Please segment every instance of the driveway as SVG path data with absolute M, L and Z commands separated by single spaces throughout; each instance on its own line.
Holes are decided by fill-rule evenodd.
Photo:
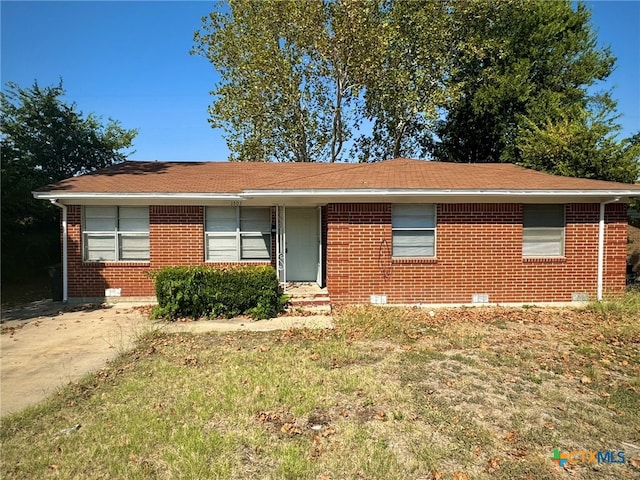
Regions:
M 78 307 L 78 311 L 64 311 L 62 305 L 49 301 L 43 301 L 2 312 L 2 334 L 0 338 L 1 385 L 0 398 L 0 415 L 5 415 L 40 401 L 60 387 L 104 366 L 107 361 L 116 357 L 119 353 L 132 347 L 136 338 L 150 322 L 130 306 L 124 308 Z
M 161 329 L 168 332 L 249 331 L 263 331 L 302 327 L 311 328 L 332 328 L 331 316 L 288 316 L 255 322 L 245 319 L 220 320 L 169 323 L 151 321 L 131 304 L 121 304 L 111 307 L 96 305 L 70 307 L 47 300 L 29 304 L 2 312 L 0 343 L 0 415 L 3 416 L 39 402 L 59 388 L 103 367 L 111 359 L 133 347 L 138 336 L 151 329 Z

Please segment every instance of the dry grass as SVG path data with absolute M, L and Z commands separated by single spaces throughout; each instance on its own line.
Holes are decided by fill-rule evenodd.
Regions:
M 639 478 L 640 436 L 640 328 L 637 311 L 600 305 L 583 310 L 478 308 L 435 311 L 388 308 L 345 308 L 336 313 L 336 330 L 200 336 L 151 333 L 140 339 L 139 347 L 99 372 L 63 390 L 43 404 L 2 420 L 2 478 L 151 478 L 380 479 L 551 478 L 609 479 Z M 625 450 L 626 464 L 574 464 L 561 469 L 548 458 L 554 450 Z M 59 437 L 60 429 L 81 423 L 81 429 Z

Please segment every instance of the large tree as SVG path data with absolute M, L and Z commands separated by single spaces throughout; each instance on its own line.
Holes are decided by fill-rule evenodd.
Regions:
M 311 0 L 233 0 L 218 6 L 195 35 L 195 52 L 208 58 L 221 75 L 210 111 L 210 123 L 224 130 L 232 160 L 274 161 L 373 161 L 402 156 L 425 157 L 458 162 L 513 162 L 549 172 L 630 181 L 637 177 L 637 148 L 629 148 L 630 142 L 617 140 L 616 106 L 608 91 L 592 95 L 593 87 L 611 73 L 615 60 L 608 49 L 599 49 L 586 5 L 566 0 L 549 2 L 538 0 Z M 563 150 L 549 157 L 552 147 L 564 142 Z
M 35 83 L 30 88 L 23 88 L 12 82 L 7 83 L 0 95 L 0 136 L 2 243 L 2 270 L 3 280 L 15 277 L 22 273 L 28 274 L 48 263 L 54 263 L 59 256 L 59 241 L 58 208 L 33 198 L 31 192 L 37 188 L 62 179 L 91 171 L 124 161 L 137 131 L 125 129 L 116 121 L 109 119 L 105 125 L 93 114 L 84 116 L 75 103 L 67 104 L 61 98 L 66 94 L 61 81 L 58 85 L 42 87 Z
M 447 84 L 458 89 L 459 94 L 446 105 L 446 113 L 435 132 L 439 140 L 433 147 L 435 159 L 462 162 L 512 162 L 552 173 L 633 182 L 638 176 L 637 152 L 624 147 L 629 142 L 617 140 L 616 105 L 608 92 L 592 94 L 593 86 L 611 74 L 615 60 L 609 50 L 598 48 L 596 35 L 590 23 L 590 11 L 581 3 L 575 5 L 569 0 L 548 2 L 513 0 L 478 0 L 473 2 L 451 1 L 451 13 L 459 35 L 457 48 L 452 56 L 451 75 Z
M 456 85 L 448 86 L 446 80 L 449 74 L 451 52 L 456 40 L 455 31 L 447 2 L 430 0 L 396 1 L 383 2 L 377 12 L 381 19 L 377 22 L 376 37 L 379 43 L 375 49 L 365 45 L 365 50 L 372 54 L 365 59 L 369 68 L 363 76 L 364 106 L 361 110 L 361 115 L 370 122 L 371 131 L 360 135 L 356 140 L 353 156 L 361 161 L 374 161 L 405 156 L 414 157 L 424 157 L 428 155 L 435 121 L 440 117 L 442 105 L 449 99 L 455 97 L 457 90 Z
M 208 58 L 222 77 L 212 92 L 214 100 L 209 110 L 211 124 L 224 130 L 232 160 L 274 161 L 338 161 L 354 157 L 363 160 L 380 160 L 390 156 L 425 154 L 430 136 L 429 125 L 437 118 L 438 104 L 443 102 L 449 34 L 445 4 L 428 0 L 409 2 L 383 0 L 357 1 L 310 0 L 303 2 L 292 0 L 235 0 L 219 5 L 203 22 L 202 29 L 195 34 L 195 52 Z M 353 147 L 347 156 L 347 146 Z
M 224 129 L 232 160 L 261 161 L 293 161 L 339 160 L 343 145 L 349 134 L 346 122 L 349 105 L 357 96 L 357 86 L 350 75 L 352 49 L 345 41 L 345 30 L 350 28 L 343 15 L 334 15 L 337 5 L 313 1 L 305 2 L 272 0 L 254 1 L 239 1 L 217 2 L 217 8 L 203 22 L 202 31 L 196 32 L 194 52 L 207 57 L 219 72 L 221 80 L 212 93 L 215 99 L 209 110 L 211 126 Z

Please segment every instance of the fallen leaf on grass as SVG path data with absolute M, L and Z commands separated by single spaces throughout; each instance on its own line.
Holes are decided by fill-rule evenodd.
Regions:
M 458 471 L 456 471 L 455 470 L 453 479 L 456 480 L 469 480 L 469 478 L 465 473 Z
M 527 452 L 526 448 L 521 448 L 519 449 L 515 449 L 508 452 L 509 455 L 513 457 L 520 458 L 527 456 Z
M 328 437 L 333 435 L 337 432 L 336 431 L 333 427 L 328 427 L 323 430 L 322 431 L 321 435 L 324 437 Z
M 636 468 L 640 468 L 640 458 L 631 458 L 629 461 L 630 465 L 631 465 Z
M 588 377 L 586 376 L 582 376 L 581 380 L 580 380 L 582 384 L 587 384 L 591 383 L 592 380 Z
M 484 472 L 489 473 L 495 472 L 496 471 L 500 469 L 500 465 L 499 458 L 497 457 L 491 457 L 488 461 L 486 466 L 485 467 Z
M 374 420 L 385 421 L 386 419 L 386 413 L 381 411 L 377 411 L 373 417 Z
M 431 473 L 431 480 L 441 480 L 442 478 L 442 473 L 436 470 L 432 470 Z
M 300 429 L 295 424 L 289 423 L 288 422 L 283 424 L 281 428 L 281 432 L 290 436 L 299 435 L 302 433 Z

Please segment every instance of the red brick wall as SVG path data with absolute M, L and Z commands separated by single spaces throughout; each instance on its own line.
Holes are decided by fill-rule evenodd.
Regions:
M 73 205 L 67 207 L 68 235 L 68 297 L 103 297 L 106 288 L 121 288 L 122 296 L 150 296 L 155 294 L 152 282 L 149 278 L 150 263 L 146 262 L 84 262 L 82 258 L 82 249 L 81 226 L 82 210 L 81 206 Z
M 522 204 L 439 204 L 437 210 L 436 259 L 392 259 L 391 204 L 331 204 L 323 209 L 323 222 L 326 226 L 326 281 L 332 301 L 338 303 L 369 303 L 371 294 L 386 294 L 390 303 L 469 303 L 473 293 L 489 294 L 490 302 L 519 302 L 570 301 L 572 292 L 585 292 L 593 299 L 596 294 L 597 253 L 599 204 L 570 204 L 566 206 L 566 228 L 565 257 L 555 259 L 522 259 Z M 69 297 L 102 297 L 106 288 L 122 288 L 122 296 L 152 296 L 154 291 L 149 272 L 168 265 L 204 265 L 204 206 L 150 206 L 150 262 L 82 262 L 81 206 L 68 206 L 68 225 Z M 615 293 L 624 289 L 627 230 L 626 205 L 610 204 L 606 209 L 604 292 Z M 275 261 L 274 245 L 272 257 Z
M 106 288 L 121 288 L 121 296 L 153 296 L 155 292 L 149 273 L 165 266 L 192 265 L 204 265 L 204 206 L 149 206 L 150 262 L 83 262 L 82 257 L 81 223 L 82 207 L 77 205 L 68 206 L 68 260 L 69 264 L 68 285 L 68 297 L 103 297 Z M 210 263 L 209 265 L 228 266 L 229 264 Z
M 150 264 L 155 268 L 174 265 L 201 265 L 204 260 L 204 208 L 200 206 L 150 206 L 149 216 L 150 230 Z
M 392 259 L 391 204 L 330 204 L 327 209 L 327 282 L 332 301 L 338 303 L 369 303 L 371 294 L 385 294 L 389 303 L 469 303 L 473 293 L 488 294 L 490 302 L 518 302 L 571 301 L 573 292 L 588 293 L 591 299 L 596 296 L 597 250 L 599 204 L 570 204 L 566 206 L 565 257 L 550 259 L 522 259 L 522 204 L 439 204 L 437 210 L 436 257 L 423 259 Z M 626 240 L 626 205 L 607 205 L 606 232 L 605 292 L 620 292 L 624 287 Z

